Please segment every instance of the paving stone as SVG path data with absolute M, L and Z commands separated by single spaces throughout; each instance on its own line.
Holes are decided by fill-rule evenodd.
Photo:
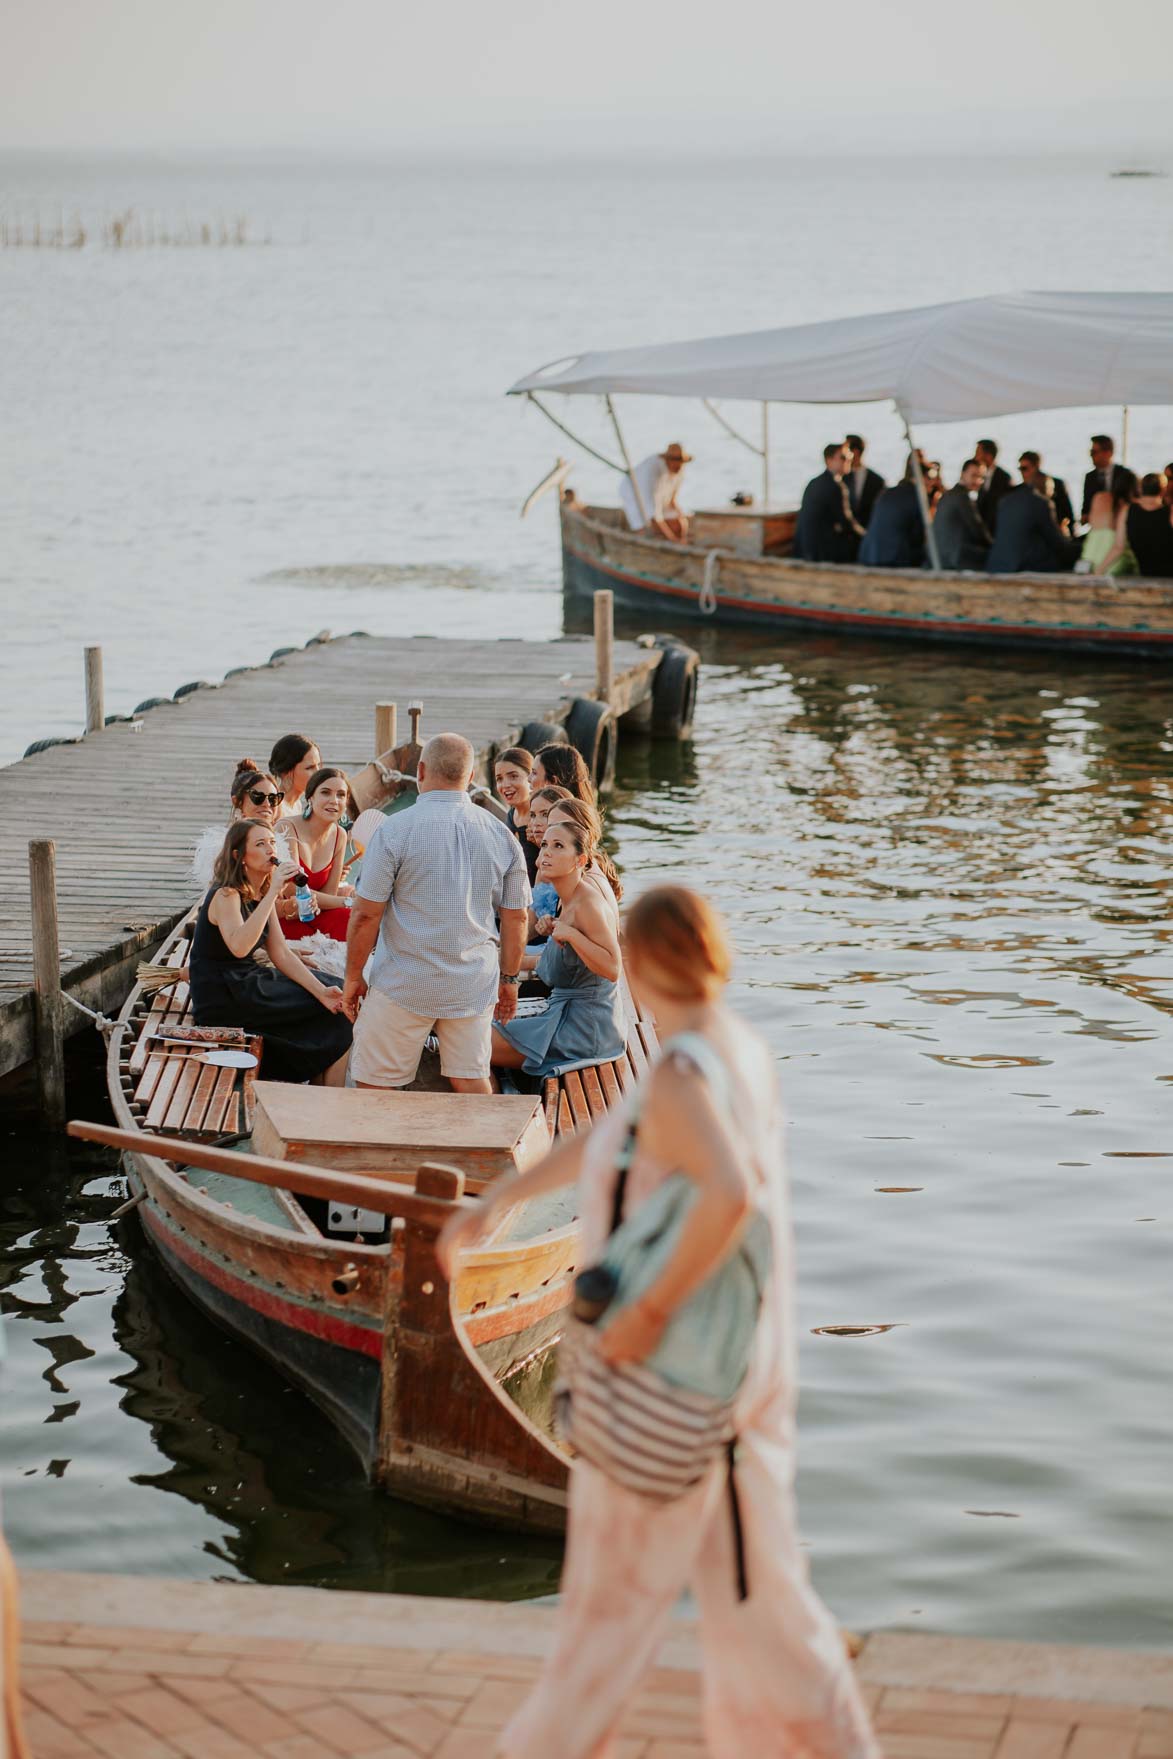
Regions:
M 257 1746 L 298 1732 L 298 1725 L 287 1710 L 279 1710 L 263 1702 L 249 1690 L 230 1690 L 226 1692 L 217 1691 L 207 1699 L 206 1714 L 213 1722 L 240 1739 Z
M 163 1736 L 208 1727 L 208 1720 L 195 1705 L 157 1684 L 142 1692 L 125 1696 L 118 1701 L 117 1708 L 120 1714 L 130 1716 L 156 1734 Z
M 125 1718 L 117 1717 L 92 1726 L 85 1732 L 92 1751 L 105 1755 L 107 1759 L 174 1759 L 178 1750 L 166 1739 Z
M 344 1705 L 334 1702 L 316 1709 L 295 1713 L 294 1721 L 305 1732 L 317 1736 L 331 1747 L 349 1754 L 363 1754 L 387 1743 L 387 1731 Z
M 281 1683 L 257 1680 L 250 1675 L 245 1674 L 240 1677 L 240 1684 L 247 1689 L 252 1696 L 276 1710 L 290 1712 L 312 1708 L 329 1700 L 331 1694 L 329 1688 L 322 1686 L 297 1686 Z
M 1012 1714 L 1018 1720 L 1064 1720 L 1074 1723 L 1130 1729 L 1138 1733 L 1140 1726 L 1140 1711 L 1128 1706 L 1081 1700 L 1063 1700 L 1033 1697 L 1019 1697 L 1014 1700 Z
M 1054 1720 L 1020 1720 L 1013 1715 L 995 1751 L 995 1759 L 1062 1759 L 1071 1730 L 1071 1723 Z
M 1121 1728 L 1080 1724 L 1076 1728 L 1063 1759 L 1132 1759 L 1137 1743 L 1137 1734 Z
M 922 1711 L 966 1715 L 990 1715 L 1005 1716 L 1010 1713 L 1014 1700 L 1010 1694 L 956 1693 L 950 1691 L 889 1687 L 881 1689 L 881 1703 L 885 1711 Z
M 487 1679 L 478 1692 L 461 1709 L 457 1719 L 459 1724 L 494 1730 L 500 1730 L 531 1692 L 531 1682 L 518 1680 Z

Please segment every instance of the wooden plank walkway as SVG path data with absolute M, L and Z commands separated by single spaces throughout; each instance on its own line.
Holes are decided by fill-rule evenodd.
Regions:
M 227 821 L 227 792 L 238 758 L 252 755 L 263 767 L 278 736 L 296 730 L 317 741 L 325 760 L 356 771 L 373 757 L 375 702 L 397 703 L 400 741 L 408 739 L 407 707 L 415 699 L 424 702 L 422 734 L 457 730 L 473 741 L 483 765 L 491 747 L 511 743 L 529 720 L 562 720 L 573 698 L 595 696 L 595 648 L 588 638 L 544 643 L 349 636 L 324 640 L 144 714 L 140 728 L 116 723 L 73 744 L 59 745 L 0 770 L 0 891 L 6 906 L 0 933 L 0 1077 L 26 1064 L 34 1053 L 31 998 L 32 962 L 27 843 L 36 836 L 56 839 L 63 986 L 88 1005 L 108 1012 L 125 994 L 135 966 L 194 901 L 188 869 L 196 837 L 207 825 Z M 615 643 L 613 708 L 620 715 L 646 695 L 660 654 L 630 641 Z M 67 1004 L 67 1032 L 89 1029 L 85 1017 Z
M 23 1686 L 32 1759 L 350 1759 L 491 1759 L 500 1730 L 528 1690 L 551 1643 L 553 1620 L 548 1608 L 310 1589 L 30 1572 L 24 1576 Z M 1173 1759 L 1173 1661 L 1168 1655 L 893 1634 L 868 1639 L 856 1668 L 886 1759 Z M 704 1759 L 695 1626 L 677 1619 L 620 1730 L 614 1759 Z

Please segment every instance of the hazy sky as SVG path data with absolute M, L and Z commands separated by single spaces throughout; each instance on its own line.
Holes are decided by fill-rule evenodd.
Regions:
M 512 150 L 653 148 L 665 154 L 828 146 L 964 147 L 988 138 L 997 147 L 1173 150 L 1169 97 L 1173 8 L 1160 5 L 1120 12 L 1096 0 L 988 0 L 964 9 L 954 0 L 856 0 L 796 5 L 777 0 L 593 0 L 581 5 L 518 0 L 75 0 L 0 0 L 0 52 L 6 72 L 0 147 L 460 149 L 488 142 Z

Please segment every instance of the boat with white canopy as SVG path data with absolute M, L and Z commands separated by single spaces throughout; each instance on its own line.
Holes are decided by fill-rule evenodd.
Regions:
M 557 360 L 517 381 L 509 393 L 526 397 L 572 438 L 577 438 L 543 400 L 551 395 L 603 397 L 622 462 L 584 448 L 629 477 L 640 499 L 614 401 L 621 395 L 689 396 L 711 407 L 714 398 L 755 401 L 761 405 L 760 442 L 745 440 L 762 460 L 762 505 L 696 512 L 686 544 L 631 530 L 621 509 L 563 503 L 561 518 L 564 580 L 574 594 L 610 587 L 622 601 L 730 621 L 929 639 L 1159 656 L 1173 654 L 1173 580 L 1064 573 L 1000 574 L 941 570 L 912 432 L 916 423 L 942 423 L 1053 409 L 1121 407 L 1173 406 L 1173 293 L 1023 292 L 756 332 L 580 354 Z M 891 401 L 904 424 L 926 527 L 927 568 L 901 569 L 801 561 L 790 555 L 798 513 L 770 505 L 768 410 L 772 403 L 854 404 Z

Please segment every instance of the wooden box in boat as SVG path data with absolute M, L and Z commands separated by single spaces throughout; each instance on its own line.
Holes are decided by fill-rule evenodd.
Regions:
M 465 1176 L 465 1190 L 476 1192 L 506 1171 L 531 1165 L 548 1149 L 550 1141 L 541 1102 L 537 1097 L 315 1088 L 260 1080 L 256 1084 L 252 1147 L 259 1154 L 328 1167 L 404 1179 L 413 1184 L 420 1164 L 439 1158 L 459 1164 Z
M 777 554 L 787 550 L 793 541 L 797 520 L 794 511 L 730 506 L 716 510 L 698 510 L 691 516 L 690 535 L 692 544 L 707 549 L 717 547 L 748 556 Z
M 677 616 L 712 616 L 716 621 L 939 642 L 966 642 L 1026 649 L 1052 649 L 1170 659 L 1173 655 L 1173 581 L 1139 578 L 1114 579 L 1066 573 L 1004 575 L 811 563 L 784 556 L 740 554 L 729 548 L 696 540 L 684 545 L 630 531 L 619 509 L 563 505 L 561 518 L 564 583 L 568 592 L 585 596 L 610 588 L 621 602 L 646 607 L 654 604 Z

